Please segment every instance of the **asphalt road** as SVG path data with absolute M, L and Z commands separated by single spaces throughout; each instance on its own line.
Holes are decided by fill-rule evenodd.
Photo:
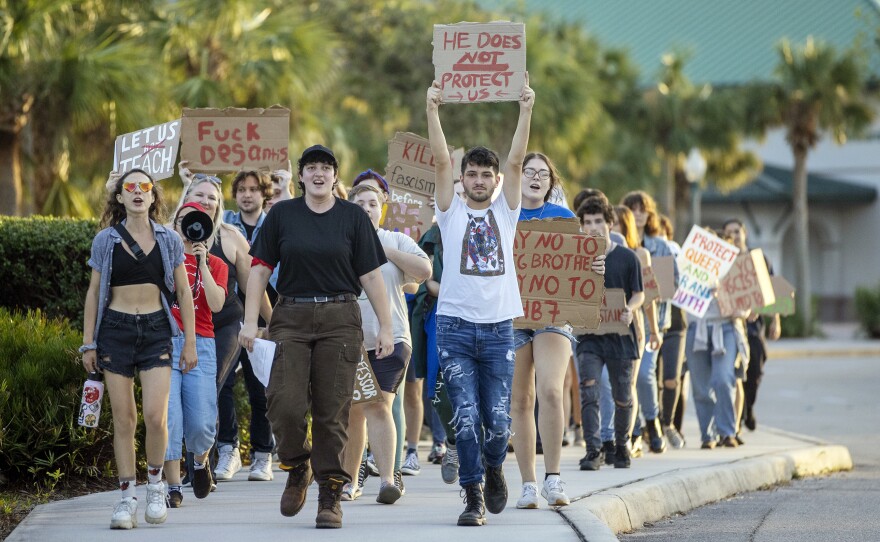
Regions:
M 693 511 L 685 515 L 662 520 L 634 533 L 618 537 L 623 542 L 657 542 L 661 541 L 700 542 L 706 541 L 743 542 L 814 542 L 839 541 L 880 542 L 880 358 L 821 358 L 772 360 L 767 363 L 756 407 L 756 415 L 759 426 L 809 435 L 848 447 L 854 462 L 853 472 L 795 481 L 787 485 L 768 490 L 740 495 Z M 747 442 L 748 432 L 742 435 Z

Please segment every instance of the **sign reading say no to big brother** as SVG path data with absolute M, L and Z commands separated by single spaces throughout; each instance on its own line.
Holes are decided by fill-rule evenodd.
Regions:
M 435 68 L 435 78 L 441 85 L 443 102 L 450 103 L 517 101 L 525 84 L 526 60 L 526 40 L 524 24 L 507 22 L 475 23 L 464 22 L 450 25 L 434 25 L 433 48 L 433 61 Z

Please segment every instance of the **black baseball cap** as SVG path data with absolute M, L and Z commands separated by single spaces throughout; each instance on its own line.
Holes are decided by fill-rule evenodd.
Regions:
M 338 162 L 332 150 L 322 145 L 318 144 L 307 148 L 302 154 L 298 162 L 300 172 L 306 163 L 312 163 L 316 161 L 325 161 L 336 168 L 338 168 Z

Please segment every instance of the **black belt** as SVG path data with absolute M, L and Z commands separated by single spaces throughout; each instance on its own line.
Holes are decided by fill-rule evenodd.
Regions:
M 300 297 L 293 297 L 279 296 L 279 302 L 286 304 L 319 303 L 332 303 L 353 302 L 357 300 L 357 296 L 353 294 L 348 293 L 332 296 Z

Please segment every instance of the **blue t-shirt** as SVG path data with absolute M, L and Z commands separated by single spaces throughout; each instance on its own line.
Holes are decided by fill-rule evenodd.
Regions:
M 576 215 L 570 210 L 562 206 L 546 202 L 542 206 L 535 209 L 529 209 L 521 208 L 519 219 L 519 221 L 534 219 L 563 218 L 576 218 Z

